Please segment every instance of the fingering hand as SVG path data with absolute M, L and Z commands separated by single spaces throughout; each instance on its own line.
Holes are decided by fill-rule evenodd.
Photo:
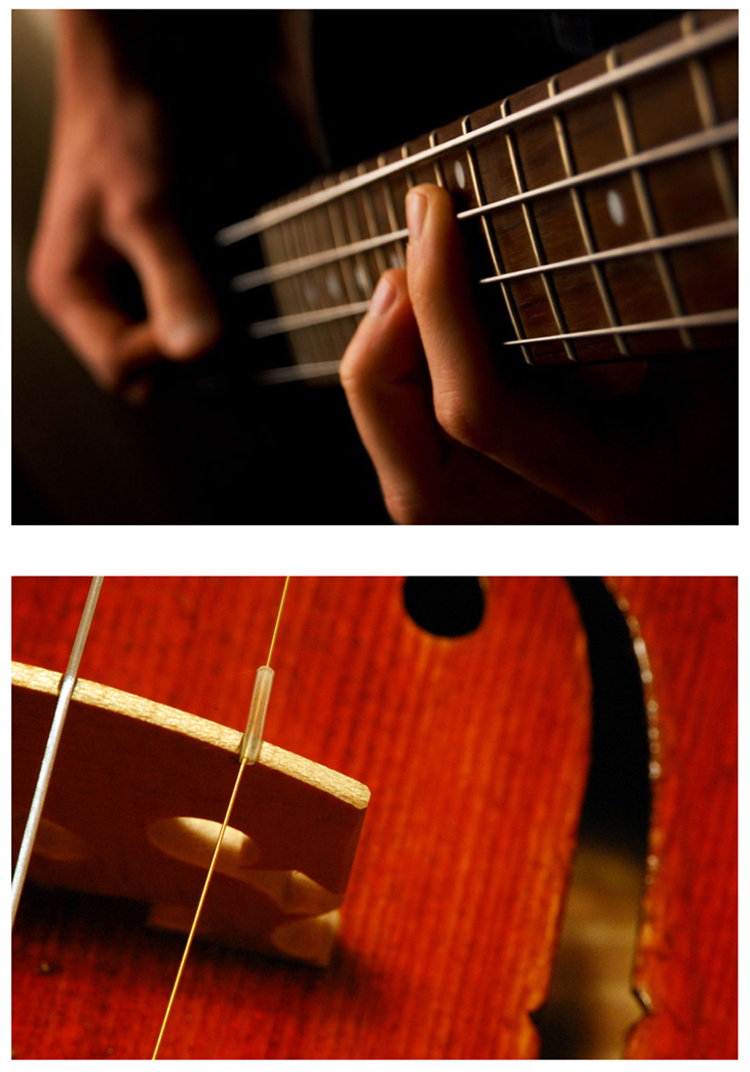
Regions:
M 377 471 L 389 512 L 400 523 L 668 523 L 706 520 L 733 497 L 736 448 L 736 414 L 731 373 L 718 358 L 689 356 L 603 369 L 575 368 L 558 397 L 528 384 L 510 386 L 491 347 L 473 300 L 462 240 L 449 194 L 426 184 L 411 191 L 407 198 L 408 245 L 407 269 L 387 271 L 378 284 L 370 307 L 345 355 L 340 375 L 359 431 Z

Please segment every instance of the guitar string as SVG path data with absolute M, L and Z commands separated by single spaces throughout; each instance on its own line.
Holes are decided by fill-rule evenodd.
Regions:
M 667 319 L 631 324 L 624 324 L 602 328 L 563 333 L 561 334 L 509 340 L 503 343 L 504 346 L 513 346 L 562 340 L 567 339 L 605 336 L 621 333 L 640 333 L 665 330 L 677 330 L 683 328 L 728 326 L 738 322 L 738 308 L 705 313 L 671 317 Z
M 713 311 L 709 313 L 695 314 L 661 320 L 619 325 L 555 335 L 528 337 L 506 340 L 502 345 L 507 347 L 577 338 L 605 336 L 621 333 L 635 334 L 659 331 L 678 330 L 682 328 L 715 328 L 737 324 L 739 319 L 738 308 Z M 336 376 L 340 368 L 341 358 L 327 361 L 303 363 L 260 370 L 255 373 L 254 380 L 260 386 L 270 386 L 306 380 Z
M 517 202 L 533 201 L 567 187 L 571 192 L 616 174 L 702 150 L 715 151 L 718 145 L 738 139 L 738 123 L 733 121 L 718 125 L 714 125 L 696 133 L 583 173 L 571 175 L 560 181 L 520 192 L 507 198 L 458 213 L 456 218 L 461 222 L 476 216 L 485 219 L 490 212 Z M 502 283 L 506 280 L 604 262 L 634 255 L 652 253 L 659 255 L 662 250 L 732 237 L 738 233 L 736 219 L 667 236 L 653 236 L 646 241 L 557 262 L 548 263 L 480 279 L 480 284 Z M 235 277 L 230 283 L 236 291 L 250 290 L 281 280 L 310 273 L 323 266 L 343 262 L 408 238 L 407 229 L 394 230 L 388 234 L 375 236 L 273 265 Z M 363 315 L 369 307 L 369 300 L 286 315 L 248 325 L 250 337 L 261 338 L 330 324 Z M 318 360 L 258 371 L 254 377 L 261 385 L 335 376 L 341 363 L 337 360 Z M 736 310 L 723 309 L 700 315 L 698 321 L 676 311 L 670 319 L 629 325 L 629 332 L 674 329 L 682 331 L 690 324 L 709 327 L 737 321 Z M 557 335 L 511 339 L 504 345 L 522 345 L 536 341 L 611 334 L 604 329 L 593 329 L 586 333 L 561 331 Z M 439 144 L 434 137 L 430 139 L 437 165 L 457 139 Z M 358 171 L 358 177 L 377 182 L 391 165 L 384 165 L 376 172 Z M 402 163 L 408 170 L 423 154 L 408 155 L 402 151 Z M 325 188 L 341 196 L 350 186 L 350 180 L 344 180 L 339 185 Z M 629 78 L 635 77 L 631 64 L 610 68 L 610 73 L 627 71 Z M 303 211 L 306 198 L 290 203 L 298 213 Z M 528 109 L 512 115 L 517 122 L 528 116 Z M 559 106 L 565 96 L 557 94 L 548 98 Z M 731 27 L 722 22 L 729 40 L 733 35 Z M 715 47 L 706 41 L 706 31 L 701 31 L 703 46 Z M 467 133 L 488 133 L 488 126 Z
M 624 246 L 603 250 L 557 262 L 549 262 L 543 265 L 530 267 L 483 278 L 478 281 L 484 284 L 524 277 L 546 271 L 563 269 L 623 258 L 659 250 L 685 247 L 711 241 L 716 241 L 737 236 L 739 231 L 738 220 L 732 219 L 682 232 L 634 243 Z
M 478 279 L 480 284 L 485 285 L 555 271 L 645 254 L 658 250 L 679 249 L 712 241 L 718 241 L 737 236 L 739 231 L 738 220 L 728 220 L 690 230 L 579 256 L 561 261 L 545 263 Z M 322 323 L 330 319 L 358 315 L 367 311 L 370 299 L 341 306 L 331 306 L 316 310 L 256 322 L 247 328 L 252 338 L 262 338 Z
M 259 339 L 278 334 L 284 334 L 309 327 L 365 313 L 369 307 L 369 300 L 354 304 L 329 308 L 315 312 L 292 314 L 255 325 L 259 330 L 252 337 Z M 736 315 L 737 309 L 722 309 L 704 313 L 669 317 L 651 323 L 662 325 L 664 329 L 686 326 L 689 321 L 699 324 L 710 325 L 713 317 Z M 503 341 L 502 346 L 522 344 L 535 340 L 525 337 Z M 619 325 L 631 332 L 645 330 L 639 323 Z M 584 333 L 593 335 L 605 333 L 610 329 L 596 328 Z M 567 335 L 552 335 L 545 338 L 563 338 Z
M 244 736 L 241 747 L 240 766 L 224 819 L 218 835 L 216 844 L 177 973 L 166 1009 L 156 1044 L 151 1059 L 155 1060 L 159 1051 L 187 959 L 194 937 L 225 834 L 234 805 L 245 768 L 255 762 L 257 752 L 250 756 L 244 750 Z M 277 613 L 266 665 L 260 670 L 269 670 L 290 579 L 287 575 L 284 585 Z M 248 722 L 255 716 L 254 705 L 251 704 L 251 711 Z M 262 714 L 265 718 L 265 709 Z
M 499 131 L 508 129 L 543 114 L 556 112 L 566 106 L 599 92 L 625 84 L 635 79 L 735 40 L 738 35 L 738 19 L 734 17 L 712 25 L 687 38 L 683 38 L 550 97 L 437 145 L 424 149 L 407 158 L 401 158 L 378 168 L 305 195 L 295 200 L 262 211 L 255 216 L 221 229 L 215 237 L 219 245 L 229 245 L 347 194 L 398 173 L 438 158 Z
M 592 185 L 625 172 L 682 157 L 738 139 L 738 121 L 731 120 L 707 131 L 697 132 L 630 157 L 625 157 L 585 172 L 580 172 L 556 181 L 458 212 L 455 218 L 462 222 L 522 203 L 531 202 L 579 186 Z M 408 238 L 408 229 L 403 229 L 329 250 L 323 251 L 235 276 L 229 281 L 233 291 L 243 292 L 350 257 L 377 247 Z
M 103 577 L 94 577 L 91 582 L 66 670 L 61 679 L 57 703 L 44 754 L 12 881 L 12 928 L 14 923 L 42 813 L 66 717 L 76 682 L 81 659 L 103 582 Z
M 715 147 L 738 139 L 738 122 L 731 120 L 704 133 L 699 132 L 627 158 L 541 186 L 492 202 L 458 212 L 455 218 L 461 222 L 517 204 L 536 200 L 578 186 L 592 185 L 617 174 Z M 408 230 L 404 228 L 395 231 L 318 252 L 237 275 L 230 280 L 230 286 L 238 294 L 340 261 L 408 238 Z
M 631 170 L 636 163 L 642 167 L 644 157 L 664 159 L 682 155 L 737 138 L 738 124 L 733 121 L 706 133 L 699 133 L 625 160 L 617 161 L 591 172 L 577 174 L 553 184 L 514 195 L 504 200 L 458 213 L 456 218 L 461 222 L 522 199 L 538 197 L 550 191 L 584 184 L 617 172 Z M 684 232 L 650 239 L 643 242 L 586 255 L 566 261 L 549 263 L 479 280 L 483 284 L 616 259 L 628 256 L 731 237 L 738 232 L 737 220 L 729 220 Z M 361 302 L 309 311 L 256 322 L 247 328 L 251 337 L 258 339 L 289 332 L 365 313 L 369 307 L 369 299 Z M 303 258 L 273 267 L 290 275 L 303 264 L 302 272 L 312 270 L 309 266 L 315 256 L 328 260 L 337 260 L 348 255 L 346 248 Z M 280 377 L 274 381 L 262 372 L 260 382 L 283 382 L 308 376 Z M 663 325 L 678 328 L 686 326 L 682 317 L 674 317 Z M 402 230 L 383 237 L 389 242 L 408 236 L 408 231 Z M 507 341 L 506 345 L 531 342 L 530 338 Z M 355 244 L 357 251 L 370 239 Z M 560 339 L 568 337 L 566 332 L 554 337 Z M 629 331 L 640 330 L 632 325 Z

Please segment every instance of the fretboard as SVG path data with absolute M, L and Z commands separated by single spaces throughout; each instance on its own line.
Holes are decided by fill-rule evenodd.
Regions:
M 737 338 L 738 19 L 735 12 L 687 14 L 552 78 L 354 168 L 318 180 L 262 209 L 256 216 L 220 231 L 218 241 L 226 245 L 259 236 L 265 267 L 235 276 L 232 289 L 256 299 L 270 289 L 274 306 L 250 304 L 250 335 L 257 340 L 286 335 L 294 365 L 266 374 L 269 381 L 332 376 L 385 268 L 405 266 L 406 226 L 403 201 L 411 185 L 434 182 L 451 192 L 470 252 L 472 268 L 501 350 L 537 365 L 612 361 L 730 346 Z

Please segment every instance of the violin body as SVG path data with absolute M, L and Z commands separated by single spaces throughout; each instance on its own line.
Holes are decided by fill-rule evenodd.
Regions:
M 529 1058 L 539 1051 L 531 1015 L 545 999 L 574 851 L 589 759 L 590 695 L 585 636 L 565 582 L 548 578 L 495 578 L 483 583 L 484 613 L 478 628 L 461 637 L 435 636 L 416 624 L 405 610 L 402 582 L 394 578 L 293 578 L 274 657 L 276 679 L 265 739 L 367 784 L 372 796 L 342 910 L 342 930 L 330 968 L 323 970 L 200 942 L 191 953 L 160 1055 L 166 1058 Z M 650 703 L 658 702 L 658 767 L 635 986 L 651 1007 L 628 1038 L 627 1057 L 731 1057 L 736 1051 L 736 583 L 730 579 L 646 579 L 620 582 L 648 648 Z M 148 908 L 136 902 L 27 886 L 13 936 L 13 1047 L 17 1058 L 138 1058 L 152 1051 L 183 947 L 178 936 L 143 928 Z M 278 578 L 106 579 L 80 671 L 87 678 L 237 729 L 243 729 L 255 670 L 265 659 L 281 588 Z M 14 583 L 14 658 L 63 672 L 87 589 L 85 578 L 19 578 Z

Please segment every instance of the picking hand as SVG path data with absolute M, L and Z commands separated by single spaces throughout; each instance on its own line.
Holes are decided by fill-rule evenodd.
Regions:
M 120 78 L 91 12 L 67 12 L 61 14 L 60 85 L 50 166 L 29 268 L 29 287 L 39 306 L 72 347 L 99 385 L 110 390 L 121 387 L 137 370 L 161 358 L 180 360 L 197 356 L 216 342 L 221 325 L 211 292 L 171 212 L 163 124 L 159 107 L 149 95 Z M 106 284 L 107 270 L 123 259 L 132 267 L 141 285 L 147 312 L 146 319 L 136 323 L 116 303 Z

